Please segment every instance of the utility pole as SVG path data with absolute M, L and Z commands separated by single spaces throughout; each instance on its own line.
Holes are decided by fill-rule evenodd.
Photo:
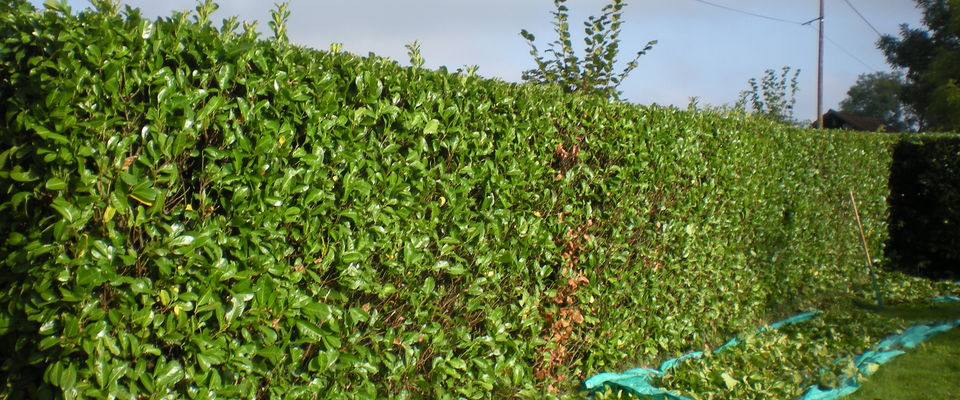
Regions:
M 818 129 L 823 129 L 823 114 L 822 110 L 823 94 L 823 66 L 824 44 L 824 0 L 819 0 L 819 29 L 818 60 L 818 82 L 817 105 L 817 120 Z

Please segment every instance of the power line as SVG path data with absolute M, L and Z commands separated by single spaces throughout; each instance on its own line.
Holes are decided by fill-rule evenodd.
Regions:
M 832 45 L 848 56 L 854 60 L 858 62 L 866 68 L 875 72 L 879 72 L 879 70 L 871 66 L 840 45 L 830 37 L 825 35 L 825 39 Z M 814 29 L 811 25 L 811 29 Z
M 774 21 L 798 25 L 802 25 L 802 22 L 793 21 L 775 17 L 759 14 L 719 4 L 704 0 L 693 0 L 701 3 L 733 12 Z
M 883 34 L 878 31 L 857 9 L 849 0 L 844 0 L 845 3 L 859 16 L 861 20 L 865 23 L 879 36 L 883 36 Z
M 799 22 L 755 13 L 722 5 L 705 0 L 694 0 L 694 1 L 733 12 L 774 21 L 810 27 L 812 29 L 817 29 L 812 26 L 812 22 L 818 21 L 819 17 L 807 22 Z M 836 42 L 828 36 L 824 37 L 829 43 L 854 60 L 858 62 L 866 68 L 873 71 L 879 71 L 871 66 Z M 866 23 L 879 35 L 882 36 L 866 19 L 848 0 L 844 0 L 861 18 Z
M 819 17 L 806 22 L 801 22 L 784 19 L 756 13 L 734 8 L 704 0 L 694 0 L 694 1 L 733 12 L 769 20 L 796 25 L 805 26 L 815 29 L 812 23 L 821 19 Z M 825 35 L 825 39 L 832 45 L 852 59 L 856 61 L 866 68 L 873 71 L 879 71 L 846 49 L 831 38 Z M 857 14 L 863 21 L 875 31 L 878 35 L 883 36 L 880 32 L 876 30 L 873 26 L 848 0 L 844 0 Z
M 828 37 L 826 37 L 827 41 L 847 55 L 858 62 L 866 68 L 871 70 L 875 72 L 879 72 L 879 70 L 873 67 L 854 55 L 849 51 L 844 48 L 835 42 L 835 41 Z

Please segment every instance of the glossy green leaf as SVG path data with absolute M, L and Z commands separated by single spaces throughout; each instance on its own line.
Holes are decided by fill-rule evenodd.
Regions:
M 428 121 L 425 127 L 424 128 L 423 133 L 426 135 L 437 133 L 440 125 L 439 121 L 435 119 Z
M 313 340 L 321 340 L 325 333 L 316 325 L 306 320 L 296 320 L 295 325 L 298 329 L 301 335 L 302 335 Z
M 59 191 L 63 190 L 67 185 L 65 181 L 59 178 L 51 178 L 46 181 L 45 185 L 46 189 L 50 190 Z
M 172 361 L 165 364 L 155 372 L 154 376 L 156 380 L 157 387 L 162 388 L 169 388 L 183 379 L 185 375 L 181 364 L 176 361 Z
M 74 222 L 79 218 L 80 214 L 80 210 L 73 205 L 68 202 L 62 197 L 59 197 L 53 201 L 51 205 L 67 222 Z
M 69 391 L 75 387 L 77 383 L 77 370 L 75 365 L 69 364 L 64 368 L 59 377 L 58 382 L 60 387 L 65 391 Z
M 195 237 L 190 235 L 183 235 L 175 238 L 170 242 L 170 246 L 174 247 L 178 247 L 187 246 L 191 244 L 195 241 Z
M 22 182 L 32 182 L 37 180 L 40 178 L 36 174 L 30 171 L 24 171 L 17 169 L 9 172 L 9 177 L 15 181 Z

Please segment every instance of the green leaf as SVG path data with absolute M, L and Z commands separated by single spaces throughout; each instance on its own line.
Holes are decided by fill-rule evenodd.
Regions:
M 228 89 L 228 85 L 230 84 L 235 72 L 235 67 L 231 64 L 223 64 L 218 71 L 217 76 L 218 86 L 222 89 Z
M 87 287 L 99 285 L 104 281 L 101 271 L 97 268 L 86 266 L 77 267 L 76 274 L 77 284 L 82 287 Z
M 139 186 L 132 190 L 129 196 L 138 202 L 144 205 L 149 207 L 153 205 L 159 195 L 160 191 L 152 187 L 144 186 Z
M 70 14 L 70 8 L 68 4 L 67 0 L 44 0 L 44 7 L 52 11 L 58 12 L 62 14 Z
M 36 125 L 34 128 L 38 136 L 46 140 L 51 140 L 57 143 L 62 145 L 66 145 L 70 143 L 68 138 L 60 134 L 55 133 L 49 130 L 44 127 Z
M 328 332 L 324 332 L 322 338 L 328 349 L 338 349 L 342 347 L 342 343 L 340 339 L 337 335 Z
M 264 357 L 270 360 L 275 363 L 282 358 L 284 354 L 282 350 L 275 346 L 270 346 L 268 347 L 261 348 L 256 351 L 258 356 Z
M 103 217 L 102 217 L 104 222 L 109 222 L 113 219 L 114 215 L 115 217 L 116 209 L 111 206 L 107 206 L 103 213 Z
M 245 311 L 246 303 L 242 298 L 236 296 L 232 296 L 230 301 L 230 305 L 224 316 L 224 317 L 228 324 L 234 319 L 239 316 Z
M 11 331 L 12 326 L 13 328 L 13 323 L 12 319 L 9 314 L 3 311 L 0 311 L 0 336 L 4 335 Z
M 304 315 L 309 317 L 313 320 L 324 321 L 330 319 L 332 315 L 331 309 L 329 305 L 322 303 L 310 303 L 303 307 L 302 311 Z
M 220 363 L 218 357 L 204 353 L 198 353 L 197 356 L 197 360 L 203 370 L 209 369 L 212 365 L 216 365 Z
M 435 281 L 433 277 L 431 276 L 427 276 L 424 280 L 424 282 L 422 288 L 422 292 L 427 295 L 432 294 L 435 288 Z
M 42 335 L 50 335 L 56 332 L 60 322 L 56 319 L 51 319 L 41 324 L 38 333 Z
M 355 325 L 364 322 L 369 321 L 370 317 L 369 313 L 360 308 L 354 307 L 350 307 L 348 310 L 349 319 L 351 323 Z
M 732 389 L 740 383 L 735 379 L 728 373 L 724 372 L 720 375 L 727 389 Z
M 169 96 L 174 93 L 175 89 L 171 87 L 165 87 L 160 90 L 160 91 L 157 96 L 157 102 L 162 104 L 163 103 L 164 103 Z
M 170 242 L 170 246 L 174 247 L 178 247 L 187 246 L 193 243 L 196 237 L 189 235 L 182 235 L 175 238 Z
M 39 177 L 31 171 L 22 171 L 18 166 L 14 170 L 10 171 L 9 175 L 11 179 L 15 181 L 22 182 L 30 182 L 35 181 L 39 179 Z
M 275 207 L 279 207 L 283 205 L 283 201 L 281 198 L 277 197 L 267 196 L 265 199 L 265 203 L 271 206 Z
M 45 351 L 56 346 L 59 346 L 63 340 L 58 336 L 50 336 L 41 340 L 38 345 L 37 348 L 42 351 Z
M 59 383 L 60 387 L 66 391 L 72 389 L 76 386 L 77 378 L 77 370 L 75 365 L 70 364 L 65 368 L 63 369 L 59 377 Z
M 299 319 L 295 321 L 296 327 L 300 330 L 301 335 L 317 341 L 321 340 L 324 336 L 324 332 L 316 325 L 308 321 Z
M 62 190 L 66 187 L 66 183 L 63 179 L 57 178 L 51 178 L 46 181 L 45 185 L 46 189 L 51 190 L 58 191 Z
M 440 125 L 439 121 L 435 119 L 431 119 L 427 124 L 424 129 L 423 134 L 428 135 L 437 133 Z
M 144 40 L 148 40 L 152 36 L 154 29 L 154 24 L 150 20 L 144 19 L 141 23 L 141 38 Z
M 324 366 L 326 358 L 324 354 L 321 353 L 311 359 L 308 364 L 308 367 L 311 372 L 321 372 L 325 370 Z
M 169 388 L 183 379 L 185 375 L 182 367 L 179 362 L 174 360 L 165 364 L 163 368 L 157 371 L 154 376 L 158 388 Z
M 363 254 L 357 251 L 346 251 L 340 254 L 342 262 L 347 264 L 354 263 L 361 261 L 366 257 Z
M 79 217 L 81 213 L 76 207 L 69 203 L 61 197 L 59 197 L 53 201 L 51 205 L 67 222 L 72 223 L 76 221 Z

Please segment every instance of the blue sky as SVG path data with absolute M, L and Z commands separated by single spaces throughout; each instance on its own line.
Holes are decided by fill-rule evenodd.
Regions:
M 699 97 L 700 103 L 717 106 L 736 102 L 739 92 L 747 88 L 747 79 L 761 76 L 765 69 L 787 66 L 801 70 L 795 117 L 804 120 L 815 120 L 816 100 L 817 30 L 798 24 L 818 17 L 818 0 L 708 0 L 715 4 L 797 23 L 777 21 L 730 11 L 695 0 L 629 0 L 625 9 L 621 48 L 623 61 L 651 40 L 660 41 L 621 86 L 625 99 L 636 104 L 672 104 L 685 107 L 691 97 Z M 450 0 L 290 0 L 292 14 L 288 28 L 292 42 L 324 50 L 333 42 L 343 43 L 345 50 L 363 55 L 371 52 L 406 63 L 406 44 L 419 40 L 428 67 L 434 68 L 445 65 L 452 69 L 470 65 L 479 65 L 478 75 L 517 82 L 523 70 L 533 67 L 525 41 L 518 34 L 522 28 L 536 34 L 541 50 L 553 39 L 550 13 L 553 8 L 552 0 L 494 0 L 472 1 Z M 824 75 L 824 109 L 836 108 L 860 73 L 890 70 L 876 45 L 877 33 L 850 8 L 848 1 L 882 34 L 897 34 L 902 23 L 919 26 L 920 13 L 912 0 L 825 0 L 826 32 Z M 221 0 L 215 21 L 234 14 L 247 21 L 258 20 L 264 30 L 275 2 L 260 0 Z M 167 16 L 171 10 L 194 9 L 195 0 L 122 0 L 123 4 L 141 8 L 147 16 Z M 588 15 L 596 14 L 608 0 L 569 0 L 573 33 L 582 33 L 581 23 Z M 86 0 L 68 0 L 75 9 L 88 6 Z M 43 0 L 30 0 L 37 5 Z

